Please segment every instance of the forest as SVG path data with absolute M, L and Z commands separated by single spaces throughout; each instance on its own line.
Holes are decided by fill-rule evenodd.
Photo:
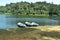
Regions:
M 47 3 L 46 1 L 40 2 L 36 2 L 34 3 L 30 2 L 32 3 L 26 2 L 20 1 L 22 2 L 13 3 L 7 4 L 4 6 L 0 6 L 0 14 L 7 14 L 20 15 L 32 15 L 45 16 L 53 16 L 54 15 L 59 16 L 60 14 L 60 5 L 55 4 L 54 5 L 52 1 L 52 3 Z

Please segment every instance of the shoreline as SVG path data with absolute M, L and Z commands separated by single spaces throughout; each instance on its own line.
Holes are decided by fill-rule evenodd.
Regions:
M 58 26 L 34 26 L 30 27 L 28 26 L 25 28 L 40 28 L 43 27 L 41 28 L 45 27 L 49 28 L 54 27 L 60 27 L 60 25 Z M 9 28 L 0 28 L 1 29 L 11 29 Z M 18 28 L 20 27 L 15 27 Z M 14 29 L 13 27 L 12 29 Z
M 5 29 L 3 29 L 1 30 L 0 28 L 0 40 L 36 40 L 34 39 L 39 40 L 60 40 L 60 26 L 54 26 L 56 27 L 50 26 L 37 26 L 39 27 L 35 27 L 23 28 L 13 28 L 9 29 L 11 28 L 7 29 L 9 28 Z
M 38 26 L 36 27 L 30 27 L 28 28 L 33 28 L 44 31 L 60 31 L 60 26 Z

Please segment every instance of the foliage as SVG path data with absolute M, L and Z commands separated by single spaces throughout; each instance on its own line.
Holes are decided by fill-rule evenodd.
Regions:
M 20 2 L 14 3 L 6 4 L 6 6 L 0 6 L 0 13 L 5 13 L 9 14 L 7 13 L 11 14 L 22 15 L 20 14 L 28 15 L 32 14 L 33 15 L 37 14 L 40 15 L 48 15 L 52 16 L 52 14 L 55 15 L 60 15 L 60 5 L 55 4 L 51 3 L 53 4 L 49 3 L 48 3 L 45 1 L 43 2 L 38 2 L 32 3 L 24 2 Z

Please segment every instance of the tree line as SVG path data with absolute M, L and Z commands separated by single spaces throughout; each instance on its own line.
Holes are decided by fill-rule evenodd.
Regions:
M 37 2 L 33 3 L 31 2 L 32 3 L 26 2 L 20 2 L 7 4 L 4 6 L 0 6 L 0 15 L 2 13 L 6 14 L 5 13 L 9 14 L 22 15 L 20 14 L 25 15 L 47 15 L 51 16 L 55 15 L 59 16 L 60 14 L 60 5 L 55 4 L 54 5 L 52 1 L 52 3 L 48 3 L 45 1 L 41 2 Z

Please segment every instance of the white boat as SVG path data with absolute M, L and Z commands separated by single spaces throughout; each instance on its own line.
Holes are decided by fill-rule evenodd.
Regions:
M 26 25 L 20 22 L 18 22 L 17 25 L 19 27 L 26 27 Z
M 34 22 L 30 23 L 33 25 L 31 26 L 38 26 L 39 24 Z
M 29 22 L 25 22 L 25 25 L 30 26 L 31 26 L 33 25 Z
M 40 25 L 34 22 L 30 23 L 31 22 L 26 22 L 24 23 L 28 26 L 37 26 Z

